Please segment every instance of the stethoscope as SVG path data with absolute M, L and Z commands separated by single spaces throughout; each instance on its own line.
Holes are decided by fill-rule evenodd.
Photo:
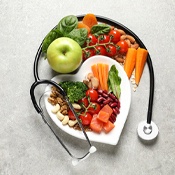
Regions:
M 95 153 L 96 149 L 91 143 L 89 139 L 87 134 L 84 129 L 79 118 L 74 110 L 74 109 L 67 96 L 63 89 L 54 81 L 53 80 L 41 79 L 39 78 L 38 69 L 39 60 L 41 56 L 42 52 L 42 43 L 41 43 L 36 54 L 34 62 L 33 70 L 35 81 L 32 85 L 30 89 L 30 93 L 32 102 L 36 111 L 41 115 L 44 122 L 46 123 L 57 139 L 63 147 L 72 158 L 72 165 L 76 165 L 83 160 L 87 158 L 90 154 Z M 77 157 L 72 154 L 69 150 L 64 143 L 56 133 L 51 126 L 44 115 L 41 105 L 36 101 L 35 94 L 35 88 L 42 84 L 49 84 L 58 88 L 60 92 L 65 98 L 65 99 L 76 118 L 80 127 L 81 128 L 85 138 L 87 141 L 89 145 L 89 149 L 87 153 L 83 156 L 81 157 Z M 149 69 L 150 79 L 150 88 L 149 99 L 147 115 L 147 120 L 140 122 L 137 129 L 138 135 L 143 141 L 150 141 L 154 140 L 157 136 L 159 131 L 158 132 L 158 128 L 156 125 L 152 120 L 153 96 L 154 98 L 154 74 L 153 67 L 150 55 L 148 53 L 147 64 Z M 107 18 L 99 16 L 96 15 L 98 21 L 101 22 L 117 27 L 123 30 L 134 37 L 141 47 L 146 49 L 145 45 L 141 41 L 138 36 L 129 29 L 123 25 L 117 22 Z M 84 15 L 79 15 L 81 16 L 77 16 L 79 21 L 83 20 Z

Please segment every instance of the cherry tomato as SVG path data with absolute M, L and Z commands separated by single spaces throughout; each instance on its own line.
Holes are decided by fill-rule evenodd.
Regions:
M 117 50 L 116 46 L 115 46 L 111 44 L 110 44 L 108 45 L 107 46 L 107 55 L 110 57 L 112 57 L 116 55 L 117 51 Z
M 83 59 L 84 61 L 90 57 L 95 55 L 95 53 L 94 49 L 90 48 L 86 48 L 88 49 L 83 50 Z
M 90 101 L 95 102 L 98 98 L 98 92 L 96 90 L 92 89 L 88 89 L 86 92 L 86 96 L 89 97 L 90 97 Z
M 86 45 L 92 46 L 90 45 L 95 45 L 97 42 L 98 41 L 95 35 L 91 34 L 88 34 L 86 43 L 88 44 Z
M 97 45 L 95 48 L 96 48 L 96 55 L 106 55 L 107 53 L 107 52 L 104 46 Z
M 92 102 L 90 105 L 89 109 L 88 107 L 88 112 L 93 115 L 94 114 L 98 114 L 101 108 L 99 104 L 95 102 Z
M 119 47 L 119 53 L 122 54 L 126 54 L 126 53 L 128 50 L 128 45 L 126 41 L 122 40 L 117 43 L 117 44 Z
M 108 35 L 101 35 L 98 37 L 100 45 L 102 43 L 108 43 L 110 40 L 110 36 Z
M 88 99 L 86 98 L 88 97 L 85 97 L 81 99 L 78 101 L 79 104 L 85 106 L 83 107 L 88 107 L 89 103 Z
M 109 35 L 111 38 L 111 42 L 115 43 L 115 44 L 120 41 L 120 37 L 121 35 L 119 31 L 115 30 L 111 30 L 109 34 Z
M 82 113 L 79 117 L 81 120 L 83 125 L 89 125 L 90 124 L 92 119 L 92 115 L 90 113 L 86 112 L 87 113 Z
M 76 120 L 76 118 L 71 110 L 69 108 L 68 113 L 69 119 L 74 120 Z

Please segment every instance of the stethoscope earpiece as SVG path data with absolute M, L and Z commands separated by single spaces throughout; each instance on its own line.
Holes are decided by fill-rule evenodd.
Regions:
M 157 138 L 159 131 L 159 130 L 156 124 L 155 124 L 152 120 L 150 124 L 147 123 L 147 121 L 143 121 L 139 123 L 137 130 L 138 135 L 141 140 L 147 142 L 153 141 Z

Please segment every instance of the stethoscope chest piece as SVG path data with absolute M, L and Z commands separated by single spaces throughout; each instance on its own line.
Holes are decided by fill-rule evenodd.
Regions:
M 152 141 L 153 141 L 157 138 L 159 131 L 159 130 L 156 124 L 155 124 L 152 120 L 150 124 L 147 123 L 147 121 L 143 121 L 139 123 L 137 130 L 139 138 L 143 141 L 149 141 L 147 142 Z

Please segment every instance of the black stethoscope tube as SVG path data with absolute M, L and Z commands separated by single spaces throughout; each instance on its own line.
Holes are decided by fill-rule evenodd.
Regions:
M 39 47 L 35 57 L 33 69 L 35 81 L 41 80 L 40 79 L 38 73 L 38 69 L 39 59 L 41 55 L 42 51 L 42 42 Z

